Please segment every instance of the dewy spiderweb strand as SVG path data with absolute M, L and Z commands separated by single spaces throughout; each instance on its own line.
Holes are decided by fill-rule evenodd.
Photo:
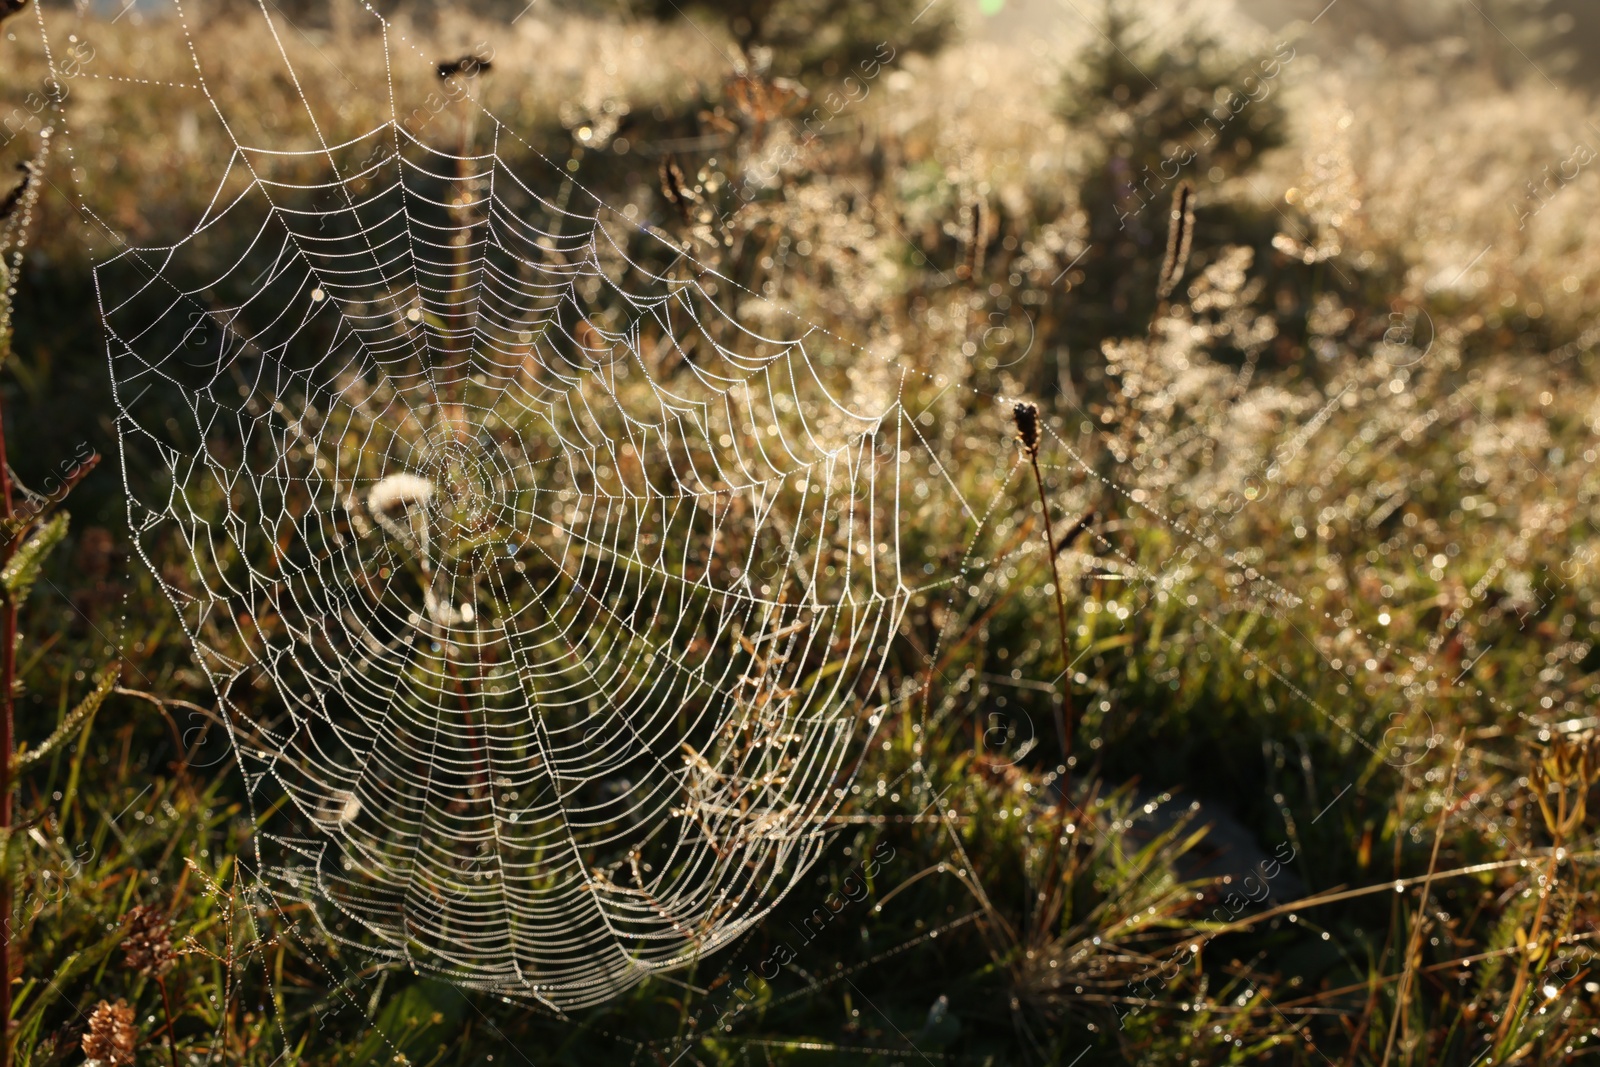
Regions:
M 688 963 L 749 929 L 814 859 L 862 734 L 876 723 L 878 673 L 909 593 L 900 569 L 901 468 L 914 453 L 897 401 L 865 406 L 850 390 L 846 355 L 806 327 L 782 337 L 748 328 L 727 308 L 735 288 L 648 230 L 619 225 L 599 201 L 557 205 L 498 150 L 442 152 L 393 120 L 351 141 L 297 152 L 235 145 L 208 215 L 175 246 L 125 249 L 97 268 L 135 535 L 179 612 L 220 698 L 251 789 L 276 781 L 300 829 L 268 839 L 273 887 L 311 902 L 330 935 L 473 988 L 536 999 L 557 1010 L 597 1003 L 651 973 Z M 191 562 L 181 573 L 160 566 L 162 539 Z

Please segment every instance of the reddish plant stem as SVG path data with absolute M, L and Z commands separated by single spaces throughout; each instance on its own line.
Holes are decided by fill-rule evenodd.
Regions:
M 13 1060 L 10 1027 L 12 1001 L 11 976 L 12 895 L 9 856 L 9 834 L 12 824 L 12 765 L 14 750 L 14 719 L 15 659 L 18 630 L 18 607 L 10 596 L 1 591 L 3 620 L 0 624 L 0 839 L 5 840 L 4 865 L 0 872 L 0 1067 L 12 1067 Z M 12 487 L 6 453 L 3 414 L 0 408 L 0 520 L 8 524 L 14 515 Z M 0 562 L 0 569 L 9 562 L 16 549 L 16 540 L 7 539 Z
M 157 974 L 156 980 L 161 993 L 166 1024 L 165 1029 L 165 1036 L 171 1063 L 171 1067 L 178 1067 L 178 1062 L 176 1054 L 174 1025 L 167 985 L 163 977 Z

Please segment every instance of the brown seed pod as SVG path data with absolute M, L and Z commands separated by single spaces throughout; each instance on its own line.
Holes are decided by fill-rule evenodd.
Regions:
M 1028 456 L 1031 460 L 1037 456 L 1039 449 L 1039 418 L 1037 406 L 1030 402 L 1018 402 L 1014 405 L 1013 412 L 1018 438 Z
M 81 1047 L 89 1062 L 104 1067 L 126 1067 L 135 1063 L 134 1051 L 137 1039 L 132 1008 L 120 997 L 114 1005 L 101 999 L 90 1015 L 88 1031 L 82 1037 Z
M 121 920 L 127 929 L 123 945 L 125 952 L 124 966 L 143 975 L 152 977 L 164 974 L 172 965 L 177 956 L 172 947 L 170 924 L 158 908 L 141 904 L 129 911 Z

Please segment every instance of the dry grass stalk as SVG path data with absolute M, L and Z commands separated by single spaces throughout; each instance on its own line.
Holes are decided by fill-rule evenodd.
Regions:
M 1462 755 L 1465 749 L 1466 737 L 1464 732 L 1457 742 L 1455 755 L 1449 775 L 1449 785 L 1444 803 L 1440 809 L 1431 853 L 1410 937 L 1403 960 L 1402 974 L 1397 993 L 1394 1012 L 1384 1052 L 1383 1064 L 1387 1065 L 1394 1048 L 1397 1035 L 1405 1015 L 1420 954 L 1422 937 L 1428 925 L 1429 899 L 1435 874 L 1446 819 L 1455 808 L 1455 794 Z
M 1194 226 L 1194 189 L 1187 181 L 1179 184 L 1174 191 L 1166 252 L 1159 276 L 1157 295 L 1159 299 L 1166 300 L 1174 290 L 1185 272 L 1192 247 Z
M 660 186 L 664 197 L 679 213 L 685 222 L 690 221 L 689 204 L 697 198 L 695 193 L 687 187 L 684 175 L 673 153 L 668 153 L 662 159 L 659 169 Z
M 1071 757 L 1073 722 L 1074 717 L 1071 693 L 1071 663 L 1068 626 L 1062 582 L 1057 559 L 1058 551 L 1048 500 L 1038 460 L 1040 437 L 1039 411 L 1036 405 L 1030 402 L 1017 402 L 1012 409 L 1018 439 L 1031 466 L 1043 515 L 1047 559 L 1051 568 L 1058 622 L 1063 671 L 1061 688 L 1062 706 L 1055 709 L 1057 733 L 1061 748 L 1063 774 L 1061 797 L 1064 802 L 1070 794 Z

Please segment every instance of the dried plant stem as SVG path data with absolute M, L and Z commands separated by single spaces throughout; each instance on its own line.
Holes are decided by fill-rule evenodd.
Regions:
M 1040 441 L 1040 418 L 1037 406 L 1030 402 L 1018 402 L 1013 407 L 1013 418 L 1017 432 L 1017 439 L 1030 463 L 1043 515 L 1046 544 L 1046 558 L 1052 573 L 1063 668 L 1062 707 L 1054 709 L 1057 732 L 1062 754 L 1061 804 L 1065 804 L 1070 796 L 1072 734 L 1074 717 L 1071 696 L 1071 670 L 1072 662 L 1063 587 L 1057 558 L 1058 544 L 1054 535 L 1049 502 L 1038 460 Z
M 1056 726 L 1062 754 L 1063 774 L 1061 795 L 1064 801 L 1070 794 L 1074 714 L 1071 693 L 1072 676 L 1071 672 L 1072 660 L 1064 595 L 1049 503 L 1035 449 L 1029 458 L 1043 514 L 1046 555 L 1051 569 L 1058 622 L 1059 639 L 1064 673 L 1061 684 L 1062 706 L 1055 708 Z
M 1158 279 L 1157 297 L 1164 305 L 1185 273 L 1192 246 L 1194 225 L 1194 188 L 1188 181 L 1182 181 L 1174 191 L 1170 216 L 1167 248 Z
M 170 1057 L 171 1067 L 178 1067 L 178 1061 L 176 1053 L 174 1024 L 167 984 L 162 976 L 157 975 L 156 979 L 162 998 L 163 1009 L 165 1017 L 165 1038 Z
M 3 663 L 0 667 L 0 686 L 4 689 L 3 709 L 0 713 L 0 840 L 3 844 L 5 869 L 0 872 L 0 1065 L 10 1067 L 13 1061 L 10 1037 L 10 1021 L 12 998 L 10 976 L 12 968 L 11 938 L 12 932 L 12 899 L 9 855 L 12 820 L 12 778 L 10 766 L 14 749 L 12 694 L 15 682 L 15 651 L 18 627 L 18 613 L 15 604 L 8 601 L 4 606 L 3 634 L 0 638 L 4 643 Z

